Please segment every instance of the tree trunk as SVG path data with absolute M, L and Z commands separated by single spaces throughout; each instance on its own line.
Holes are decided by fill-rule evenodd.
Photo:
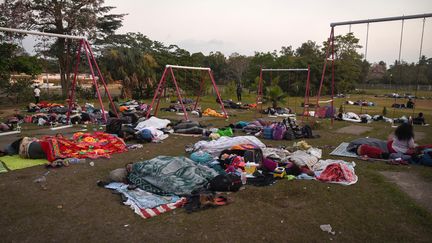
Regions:
M 58 39 L 58 44 L 57 49 L 58 47 L 57 53 L 58 61 L 59 61 L 61 88 L 62 86 L 62 95 L 67 98 L 68 92 L 68 87 L 67 68 L 67 55 L 65 52 L 65 39 L 61 38 Z

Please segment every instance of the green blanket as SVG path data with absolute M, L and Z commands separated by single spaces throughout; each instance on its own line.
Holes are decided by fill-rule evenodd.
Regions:
M 8 171 L 5 167 L 1 161 L 0 162 L 0 173 L 4 173 Z
M 146 191 L 162 195 L 172 194 L 181 195 L 185 195 L 189 194 L 194 190 L 204 186 L 213 178 L 219 174 L 216 171 L 208 167 L 197 164 L 188 158 L 182 157 L 159 156 L 150 160 L 134 163 L 131 172 L 128 177 L 131 183 L 136 185 Z
M 41 159 L 25 159 L 21 158 L 17 155 L 13 155 L 15 156 L 6 156 L 0 157 L 0 161 L 2 161 L 9 170 L 14 170 L 21 169 L 38 165 L 47 164 L 48 162 L 47 160 Z

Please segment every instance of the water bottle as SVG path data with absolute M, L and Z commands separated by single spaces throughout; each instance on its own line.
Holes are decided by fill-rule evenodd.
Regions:
M 246 175 L 247 173 L 246 172 L 242 172 L 241 175 L 241 180 L 243 185 L 245 185 L 247 181 Z
M 74 164 L 85 163 L 86 160 L 85 159 L 71 158 L 70 159 L 66 159 L 66 161 L 70 164 Z

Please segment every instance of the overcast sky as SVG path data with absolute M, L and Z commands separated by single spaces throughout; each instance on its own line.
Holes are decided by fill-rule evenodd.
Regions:
M 124 26 L 120 29 L 120 33 L 133 32 L 140 32 L 152 39 L 160 41 L 166 44 L 175 44 L 191 52 L 202 52 L 207 55 L 210 51 L 220 51 L 227 55 L 236 52 L 247 55 L 251 55 L 256 51 L 267 51 L 280 50 L 281 46 L 291 45 L 296 48 L 309 39 L 321 44 L 328 36 L 330 31 L 329 22 L 427 13 L 432 13 L 432 0 L 322 0 L 318 1 L 306 0 L 160 0 L 106 0 L 106 4 L 117 7 L 114 13 L 128 13 L 124 20 Z M 372 61 L 384 60 L 388 62 L 397 59 L 400 35 L 401 21 L 371 24 L 369 36 L 368 59 Z M 402 59 L 410 61 L 418 60 L 422 20 L 408 20 L 405 24 L 402 54 Z M 432 18 L 426 20 L 424 43 L 424 54 L 432 58 Z M 351 29 L 358 38 L 363 46 L 366 38 L 366 25 L 354 25 Z M 336 35 L 348 32 L 348 26 L 342 26 L 335 29 Z
M 321 45 L 329 36 L 331 22 L 428 13 L 432 13 L 432 0 L 295 0 L 143 0 L 106 0 L 106 5 L 116 6 L 112 13 L 127 13 L 119 33 L 134 32 L 140 32 L 152 39 L 160 41 L 168 45 L 175 44 L 191 52 L 202 52 L 207 55 L 210 51 L 220 51 L 227 56 L 234 52 L 246 55 L 253 55 L 255 51 L 266 52 L 275 50 L 279 51 L 282 46 L 291 46 L 295 49 L 308 40 L 314 41 Z M 368 61 L 373 62 L 384 60 L 389 64 L 394 62 L 398 57 L 401 26 L 401 21 L 370 24 L 368 51 Z M 409 62 L 417 62 L 419 55 L 422 19 L 405 21 L 402 55 L 402 59 Z M 432 18 L 428 18 L 426 22 L 424 37 L 423 54 L 432 58 Z M 352 26 L 352 31 L 360 40 L 360 44 L 364 46 L 366 38 L 366 24 Z M 349 30 L 349 26 L 340 26 L 335 29 L 335 35 L 346 34 Z M 24 42 L 24 46 L 28 49 L 35 44 L 35 39 L 27 38 Z M 359 50 L 363 55 L 365 50 Z

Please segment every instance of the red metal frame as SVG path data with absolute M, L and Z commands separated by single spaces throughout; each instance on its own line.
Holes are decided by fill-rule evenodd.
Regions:
M 162 97 L 163 89 L 166 83 L 168 72 L 171 74 L 171 78 L 176 88 L 176 92 L 184 113 L 185 120 L 189 120 L 189 118 L 185 107 L 183 103 L 183 100 L 181 95 L 179 86 L 174 74 L 173 69 L 179 67 L 168 65 L 165 68 L 156 90 L 155 91 L 154 96 L 151 103 L 146 115 L 146 119 L 150 117 L 151 111 L 157 99 L 156 108 L 154 112 L 154 116 L 158 116 L 157 115 L 159 108 L 160 101 Z M 225 118 L 228 118 L 228 114 L 225 109 L 218 89 L 211 70 L 209 67 L 206 72 L 209 76 L 214 89 L 217 95 L 218 100 L 221 100 L 220 104 Z M 205 71 L 203 68 L 202 75 L 200 85 L 200 89 L 198 94 L 194 105 L 194 109 L 196 109 L 200 99 L 205 80 Z M 183 67 L 181 68 L 184 69 L 194 70 L 193 68 Z
M 334 58 L 335 60 L 334 53 L 334 27 L 331 28 L 330 36 L 328 40 L 328 46 L 326 52 L 325 60 L 324 61 L 322 73 L 319 90 L 317 96 L 315 109 L 314 114 L 315 120 L 317 116 L 317 111 L 319 107 L 319 103 L 321 96 L 322 87 L 324 82 L 327 65 L 328 57 L 329 59 L 330 50 L 331 48 L 331 61 L 332 71 L 331 76 L 332 74 L 331 81 L 331 107 L 333 112 L 334 110 L 334 80 L 335 76 L 334 67 Z M 334 121 L 334 117 L 332 114 L 331 119 L 331 124 L 333 127 Z
M 80 61 L 81 49 L 83 48 L 86 55 L 89 67 L 92 75 L 93 85 L 95 85 L 101 109 L 104 122 L 107 122 L 107 118 L 106 115 L 105 110 L 99 88 L 94 71 L 93 65 L 95 65 L 98 75 L 99 79 L 102 83 L 104 87 L 105 91 L 108 96 L 110 103 L 116 116 L 118 117 L 117 111 L 107 87 L 105 81 L 94 56 L 90 45 L 88 41 L 84 39 L 81 39 L 79 45 L 77 52 L 75 68 L 74 73 L 74 77 L 69 94 L 69 99 L 67 115 L 67 124 L 70 120 L 70 114 L 72 109 L 73 101 L 75 97 L 76 84 L 78 72 L 78 69 Z
M 303 105 L 303 110 L 302 123 L 303 123 L 305 115 L 307 120 L 309 119 L 309 106 L 310 88 L 310 65 L 308 65 L 308 69 L 306 85 L 305 92 L 305 97 Z

